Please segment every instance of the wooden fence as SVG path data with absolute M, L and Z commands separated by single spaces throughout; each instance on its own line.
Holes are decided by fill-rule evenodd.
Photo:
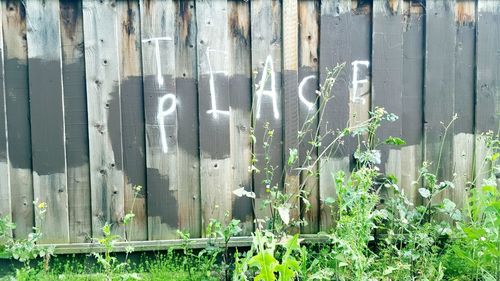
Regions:
M 0 216 L 11 216 L 17 226 L 14 232 L 16 238 L 26 237 L 34 225 L 41 226 L 45 243 L 78 243 L 100 235 L 104 222 L 113 223 L 113 232 L 122 234 L 124 215 L 131 211 L 136 215 L 127 234 L 129 240 L 160 240 L 176 238 L 176 229 L 188 230 L 192 238 L 203 236 L 203 230 L 211 218 L 224 218 L 225 213 L 242 221 L 245 236 L 253 230 L 255 217 L 265 214 L 257 208 L 253 213 L 251 199 L 234 195 L 233 190 L 243 187 L 255 191 L 257 205 L 266 198 L 264 173 L 250 173 L 248 168 L 253 153 L 260 159 L 256 166 L 262 168 L 264 149 L 261 142 L 267 125 L 275 132 L 270 147 L 270 162 L 280 172 L 290 149 L 299 146 L 299 158 L 304 160 L 307 140 L 299 144 L 297 136 L 308 115 L 317 110 L 316 90 L 330 68 L 339 63 L 347 63 L 332 90 L 334 98 L 320 113 L 326 121 L 317 130 L 323 132 L 344 128 L 347 123 L 366 119 L 370 109 L 380 105 L 401 118 L 380 130 L 380 137 L 402 137 L 408 143 L 400 148 L 383 149 L 381 168 L 395 175 L 411 200 L 420 202 L 413 184 L 423 159 L 439 166 L 439 177 L 455 180 L 456 188 L 447 195 L 459 202 L 463 201 L 470 180 L 476 176 L 479 159 L 486 151 L 480 133 L 492 130 L 498 133 L 500 105 L 500 6 L 497 1 L 421 0 L 417 1 L 385 0 L 364 1 L 336 0 L 230 1 L 220 0 L 172 1 L 44 0 L 9 1 L 1 0 L 0 107 Z M 319 162 L 320 176 L 308 179 L 305 185 L 310 194 L 311 210 L 304 215 L 309 223 L 300 231 L 312 234 L 331 226 L 330 211 L 323 200 L 335 194 L 331 172 L 350 169 L 355 141 L 347 137 L 342 148 Z M 275 180 L 293 191 L 306 178 L 294 169 L 287 169 L 283 177 Z M 48 205 L 45 221 L 35 218 L 35 199 Z M 325 137 L 318 149 L 311 152 L 314 159 L 326 151 L 330 138 Z M 442 123 L 449 123 L 456 112 L 458 117 L 445 138 Z M 137 185 L 144 186 L 135 200 L 133 187 Z M 251 128 L 255 128 L 256 144 L 251 143 Z

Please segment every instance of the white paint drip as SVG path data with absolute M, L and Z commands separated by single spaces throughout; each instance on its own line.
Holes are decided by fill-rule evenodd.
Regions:
M 219 52 L 224 54 L 225 56 L 226 52 L 222 51 L 214 50 L 207 48 L 206 53 L 209 72 L 209 82 L 211 101 L 211 109 L 206 111 L 209 115 L 210 113 L 214 119 L 218 119 L 218 115 L 220 114 L 229 116 L 229 111 L 219 110 L 217 108 L 216 97 L 215 82 L 214 73 L 221 73 L 225 75 L 229 75 L 227 71 L 213 71 L 210 59 L 210 52 Z
M 369 83 L 369 80 L 367 78 L 359 80 L 358 78 L 359 66 L 360 65 L 365 66 L 367 69 L 369 66 L 369 61 L 359 61 L 357 60 L 352 62 L 353 70 L 353 81 L 352 79 L 353 94 L 351 100 L 354 103 L 360 103 L 364 105 L 365 101 L 358 93 L 357 94 L 359 85 L 366 83 Z
M 271 97 L 273 105 L 273 113 L 275 120 L 280 118 L 276 91 L 274 66 L 273 65 L 272 57 L 269 55 L 266 59 L 261 79 L 259 83 L 259 87 L 257 91 L 257 97 L 256 118 L 259 119 L 260 117 L 261 109 L 261 105 L 262 99 L 264 95 L 270 97 Z M 270 74 L 271 80 L 271 90 L 264 90 L 265 84 L 269 76 Z
M 155 55 L 157 70 L 157 80 L 159 87 L 163 86 L 163 78 L 161 68 L 161 61 L 160 54 L 159 41 L 170 41 L 173 39 L 170 37 L 154 37 L 156 38 L 151 38 L 142 40 L 142 42 L 146 43 L 147 42 L 154 42 L 155 46 Z
M 164 118 L 168 115 L 174 112 L 176 108 L 176 96 L 173 94 L 167 94 L 159 98 L 158 106 L 157 121 L 160 128 L 160 131 L 162 147 L 163 153 L 167 153 L 168 152 L 168 148 L 166 132 L 164 125 Z M 167 100 L 171 100 L 171 103 L 167 110 L 164 110 L 164 105 Z
M 299 98 L 301 102 L 302 102 L 306 105 L 309 110 L 313 109 L 314 105 L 315 105 L 314 103 L 309 101 L 304 97 L 303 92 L 303 88 L 307 82 L 311 79 L 316 78 L 316 76 L 315 75 L 311 75 L 301 79 L 303 80 L 299 83 L 298 92 Z

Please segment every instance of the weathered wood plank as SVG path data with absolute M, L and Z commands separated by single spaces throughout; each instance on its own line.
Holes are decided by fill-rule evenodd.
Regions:
M 317 129 L 318 116 L 317 112 L 318 108 L 318 100 L 319 96 L 317 95 L 319 76 L 318 70 L 319 32 L 320 1 L 301 0 L 298 4 L 299 30 L 298 61 L 298 70 L 299 120 L 299 129 L 304 135 L 299 138 L 299 164 L 303 167 L 308 167 L 317 160 L 318 151 L 316 146 L 310 144 L 310 142 L 315 140 Z M 301 180 L 301 187 L 306 193 L 310 205 L 308 210 L 306 210 L 306 204 L 302 204 L 301 208 L 302 218 L 308 223 L 302 227 L 301 232 L 306 233 L 317 233 L 319 230 L 319 184 L 317 173 L 317 165 L 312 167 L 312 175 L 308 171 L 304 171 L 300 174 Z
M 26 19 L 29 24 L 27 31 L 29 74 L 31 130 L 32 145 L 33 185 L 35 199 L 47 204 L 47 210 L 43 222 L 39 216 L 35 216 L 36 226 L 45 234 L 41 241 L 45 243 L 60 243 L 69 242 L 69 226 L 66 155 L 64 115 L 64 104 L 62 82 L 62 58 L 60 30 L 60 16 L 59 3 L 55 1 L 42 2 L 36 1 L 26 1 Z
M 176 237 L 176 230 L 179 226 L 177 164 L 178 146 L 177 133 L 178 129 L 177 118 L 177 100 L 175 84 L 175 56 L 174 35 L 175 8 L 172 1 L 161 2 L 157 1 L 141 1 L 141 25 L 144 97 L 144 108 L 146 119 L 146 156 L 147 180 L 148 236 L 150 240 L 171 239 Z
M 351 156 L 348 149 L 350 141 L 346 138 L 344 146 L 330 145 L 334 140 L 337 130 L 342 130 L 348 124 L 350 117 L 349 105 L 350 101 L 349 92 L 349 85 L 351 81 L 351 30 L 351 1 L 347 0 L 321 1 L 320 58 L 320 84 L 324 83 L 328 73 L 326 69 L 331 69 L 339 64 L 346 63 L 345 67 L 340 73 L 330 93 L 328 103 L 324 97 L 320 100 L 321 106 L 319 125 L 322 138 L 319 154 L 325 155 L 320 161 L 319 173 L 320 171 L 320 230 L 325 231 L 330 230 L 333 225 L 332 209 L 324 202 L 329 198 L 334 198 L 336 195 L 333 176 L 339 169 L 349 174 Z
M 455 56 L 449 54 L 454 54 L 455 50 L 456 35 L 454 14 L 455 4 L 454 0 L 439 1 L 435 0 L 427 1 L 426 12 L 426 37 L 425 88 L 424 121 L 425 119 L 425 161 L 431 163 L 431 171 L 436 173 L 439 180 L 453 180 L 453 167 L 449 164 L 453 162 L 453 148 L 454 124 L 452 124 L 445 136 L 445 126 L 449 124 L 452 119 L 455 112 L 455 101 L 454 97 L 455 85 Z
M 281 189 L 283 184 L 282 175 L 283 166 L 282 159 L 283 155 L 282 136 L 283 117 L 282 104 L 282 52 L 282 10 L 280 1 L 268 1 L 259 0 L 251 2 L 251 25 L 253 92 L 253 122 L 256 141 L 253 148 L 257 161 L 256 166 L 261 173 L 254 173 L 253 181 L 256 196 L 255 205 L 256 218 L 263 219 L 270 216 L 270 210 L 262 208 L 263 201 L 267 199 L 269 188 L 277 187 Z M 272 132 L 272 141 L 268 142 L 269 147 L 265 149 L 263 141 L 267 137 L 265 132 Z M 266 179 L 266 165 L 272 171 L 272 177 L 268 174 Z M 266 164 L 266 149 L 269 159 L 269 165 Z
M 180 144 L 178 154 L 178 180 L 179 184 L 178 188 L 179 228 L 190 233 L 191 237 L 201 237 L 201 214 L 200 191 L 200 172 L 198 123 L 198 104 L 197 79 L 196 32 L 195 5 L 194 0 L 189 1 L 175 1 L 177 17 L 175 17 L 176 35 L 175 49 L 176 63 L 176 91 L 181 94 L 177 96 L 179 103 L 183 105 L 177 108 L 178 124 L 181 129 L 178 133 L 178 143 Z
M 211 219 L 225 220 L 225 212 L 232 216 L 232 192 L 234 186 L 231 180 L 232 174 L 230 152 L 230 119 L 228 73 L 228 54 L 227 50 L 228 42 L 228 9 L 226 1 L 196 1 L 196 14 L 198 41 L 197 49 L 198 59 L 198 79 L 200 134 L 200 160 L 202 225 L 204 230 Z
M 124 229 L 121 221 L 124 215 L 124 182 L 121 107 L 120 74 L 119 70 L 120 56 L 117 33 L 119 29 L 115 1 L 99 1 L 83 0 L 83 9 L 86 76 L 90 158 L 92 217 L 93 237 L 102 235 L 101 228 L 107 222 L 112 224 L 112 233 L 124 235 Z
M 69 219 L 70 242 L 85 242 L 92 234 L 90 187 L 89 154 L 88 141 L 88 125 L 85 80 L 85 66 L 83 44 L 83 20 L 82 3 L 78 1 L 62 0 L 60 4 L 60 9 L 63 81 L 64 99 L 64 109 L 66 144 L 67 179 Z
M 3 2 L 2 7 L 3 35 L 4 43 L 3 47 L 5 60 L 4 65 L 7 115 L 7 131 L 11 133 L 7 136 L 10 165 L 9 169 L 11 180 L 11 200 L 18 203 L 12 205 L 12 220 L 16 222 L 14 233 L 14 238 L 26 238 L 31 231 L 34 224 L 33 195 L 31 153 L 31 143 L 30 118 L 27 60 L 26 29 L 25 6 L 19 2 Z
M 382 141 L 390 137 L 402 138 L 402 119 L 403 107 L 402 103 L 403 85 L 403 27 L 402 0 L 375 0 L 373 3 L 373 24 L 372 47 L 372 110 L 376 107 L 382 107 L 388 112 L 397 115 L 398 119 L 390 124 L 384 123 L 380 128 L 377 135 Z M 401 151 L 399 147 L 391 146 L 381 146 L 381 158 L 380 171 L 393 175 L 401 182 Z
M 252 191 L 252 176 L 248 169 L 251 161 L 252 153 L 252 148 L 250 136 L 251 120 L 252 91 L 251 80 L 250 8 L 250 3 L 242 1 L 229 1 L 228 5 L 229 17 L 228 15 L 229 57 L 229 84 L 231 115 L 230 114 L 231 129 L 230 133 L 231 139 L 231 157 L 233 172 L 233 189 L 244 187 L 246 191 Z M 241 220 L 242 230 L 241 235 L 249 235 L 253 230 L 253 210 L 252 199 L 247 197 L 238 197 L 233 195 L 233 218 Z
M 500 27 L 498 23 L 500 19 L 500 6 L 496 3 L 492 1 L 480 0 L 478 4 L 477 30 L 476 39 L 476 55 L 477 59 L 476 66 L 477 71 L 476 82 L 475 133 L 476 133 L 475 148 L 475 184 L 479 187 L 482 183 L 483 179 L 488 178 L 491 172 L 490 164 L 483 161 L 487 151 L 485 138 L 479 134 L 491 131 L 495 134 L 499 134 L 500 128 L 500 58 L 497 51 L 500 50 Z
M 123 147 L 123 170 L 125 174 L 124 204 L 125 212 L 135 214 L 133 220 L 125 227 L 125 231 L 127 240 L 147 240 L 147 222 L 145 193 L 146 179 L 145 132 L 143 98 L 143 87 L 142 80 L 140 19 L 139 2 L 135 0 L 117 1 L 118 22 L 119 26 L 118 35 L 120 55 L 120 74 L 121 108 Z M 139 186 L 143 188 L 138 191 Z
M 454 128 L 455 134 L 453 137 L 453 155 L 454 177 L 455 189 L 450 195 L 452 201 L 456 203 L 458 207 L 462 208 L 465 202 L 469 185 L 473 178 L 474 132 L 475 77 L 475 48 L 476 38 L 475 1 L 471 0 L 457 0 L 455 8 L 456 40 L 455 55 L 455 112 L 459 115 Z
M 419 170 L 421 165 L 422 157 L 423 127 L 423 97 L 424 75 L 425 40 L 424 29 L 425 19 L 423 15 L 424 9 L 420 2 L 411 1 L 411 3 L 405 2 L 404 12 L 405 16 L 404 21 L 403 46 L 403 92 L 402 103 L 403 109 L 400 117 L 402 121 L 402 135 L 407 145 L 401 148 L 401 179 L 400 186 L 404 192 L 409 201 L 417 205 L 421 202 L 421 197 L 418 192 L 418 188 L 412 183 L 419 178 Z
M 6 218 L 11 219 L 12 213 L 11 199 L 9 163 L 8 146 L 7 118 L 6 109 L 6 99 L 4 65 L 4 46 L 0 47 L 0 218 Z M 3 34 L 2 22 L 0 22 L 0 41 L 3 45 Z M 3 12 L 0 8 L 0 19 Z
M 282 93 L 284 101 L 283 119 L 284 135 L 284 140 L 283 159 L 287 162 L 290 156 L 292 150 L 298 150 L 299 113 L 298 84 L 298 0 L 283 0 L 283 49 L 285 52 L 283 55 L 283 89 Z M 299 167 L 299 160 L 293 163 L 284 163 L 285 177 L 284 182 L 285 191 L 291 198 L 289 201 L 291 207 L 290 212 L 290 219 L 297 222 L 300 218 L 300 204 L 299 197 L 300 173 L 295 169 Z M 293 231 L 298 231 L 295 227 Z

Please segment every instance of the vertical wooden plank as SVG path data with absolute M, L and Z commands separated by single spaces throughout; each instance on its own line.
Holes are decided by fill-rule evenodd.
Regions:
M 30 116 L 27 59 L 25 6 L 16 1 L 7 1 L 2 4 L 3 41 L 6 96 L 7 122 L 8 139 L 8 151 L 10 163 L 11 189 L 11 200 L 18 203 L 12 205 L 12 220 L 16 222 L 14 233 L 14 238 L 26 238 L 32 231 L 34 215 L 33 210 L 33 191 L 32 180 Z
M 63 79 L 66 146 L 67 178 L 70 242 L 86 242 L 92 232 L 91 221 L 90 182 L 88 140 L 88 127 L 85 80 L 85 66 L 83 44 L 83 20 L 82 3 L 78 1 L 62 0 L 60 4 L 60 9 Z
M 251 29 L 253 88 L 253 124 L 255 132 L 256 142 L 254 146 L 254 153 L 258 160 L 256 164 L 261 173 L 254 173 L 254 189 L 256 196 L 255 204 L 256 218 L 263 219 L 270 214 L 268 209 L 262 209 L 263 201 L 267 199 L 269 189 L 275 186 L 282 187 L 283 151 L 282 142 L 283 119 L 281 86 L 282 80 L 281 58 L 282 30 L 281 17 L 282 11 L 280 1 L 268 1 L 259 0 L 251 2 Z M 266 123 L 273 132 L 272 141 L 269 145 L 269 165 L 274 169 L 272 182 L 266 182 L 265 163 L 265 151 L 263 143 Z
M 298 0 L 284 0 L 282 9 L 283 19 L 283 49 L 286 50 L 282 53 L 283 67 L 283 86 L 284 112 L 283 116 L 284 128 L 284 140 L 283 159 L 287 162 L 290 155 L 290 151 L 298 149 L 299 114 L 298 93 Z M 300 180 L 298 170 L 299 162 L 297 161 L 291 165 L 285 164 L 285 179 L 284 183 L 285 191 L 292 198 L 290 199 L 291 209 L 290 219 L 296 221 L 300 219 L 300 201 L 298 200 Z
M 120 73 L 121 108 L 123 147 L 123 170 L 125 174 L 124 201 L 125 212 L 131 212 L 136 216 L 125 229 L 127 240 L 147 240 L 147 224 L 145 190 L 146 181 L 145 156 L 145 141 L 143 95 L 142 81 L 140 20 L 139 2 L 134 0 L 116 2 L 118 17 L 118 34 L 120 57 L 119 67 Z M 138 193 L 134 188 L 138 186 L 144 187 Z
M 402 104 L 403 80 L 403 33 L 402 0 L 374 0 L 373 7 L 372 58 L 373 62 L 372 69 L 372 110 L 376 107 L 383 107 L 388 112 L 396 115 L 400 118 L 389 124 L 385 123 L 381 126 L 377 134 L 380 139 L 384 140 L 390 137 L 402 138 L 402 116 L 403 108 Z M 394 147 L 382 146 L 381 157 L 380 171 L 394 175 L 400 183 L 401 177 L 401 151 L 399 147 Z
M 327 103 L 322 99 L 323 106 L 321 114 L 323 120 L 319 120 L 320 132 L 322 138 L 321 147 L 319 147 L 319 154 L 324 155 L 320 161 L 320 230 L 329 231 L 333 225 L 332 209 L 324 202 L 328 198 L 334 198 L 336 195 L 333 176 L 339 169 L 349 174 L 351 156 L 349 152 L 349 140 L 345 140 L 345 145 L 332 147 L 329 146 L 335 138 L 336 130 L 343 130 L 350 119 L 349 102 L 350 104 L 349 89 L 351 78 L 351 33 L 350 29 L 351 23 L 351 0 L 341 0 L 337 1 L 321 1 L 320 58 L 320 83 L 324 83 L 327 73 L 327 68 L 331 69 L 339 64 L 346 63 L 345 67 L 340 73 L 334 85 L 330 94 L 331 99 Z
M 500 58 L 497 51 L 500 50 L 500 27 L 498 23 L 500 19 L 500 6 L 496 3 L 492 1 L 480 0 L 478 4 L 477 33 L 476 42 L 477 70 L 475 120 L 475 131 L 476 135 L 475 146 L 475 159 L 476 185 L 480 186 L 485 178 L 489 178 L 491 169 L 487 163 L 483 162 L 487 150 L 484 136 L 479 135 L 490 130 L 495 134 L 498 134 L 500 130 L 500 71 Z
M 232 214 L 232 192 L 233 188 L 230 152 L 230 121 L 228 75 L 228 27 L 227 23 L 228 13 L 226 1 L 196 1 L 196 14 L 198 42 L 198 78 L 200 134 L 200 154 L 202 222 L 204 229 L 212 218 L 223 221 L 225 212 Z
M 83 11 L 86 77 L 90 158 L 92 217 L 93 237 L 102 235 L 101 229 L 105 222 L 112 223 L 112 233 L 124 235 L 123 226 L 120 222 L 124 214 L 124 184 L 122 142 L 121 97 L 120 84 L 118 32 L 119 29 L 115 1 L 99 1 L 83 0 Z
M 354 125 L 360 122 L 367 120 L 369 116 L 371 101 L 371 71 L 372 37 L 372 4 L 370 1 L 359 0 L 352 1 L 350 33 L 353 35 L 350 38 L 351 58 L 350 64 L 351 66 L 351 78 L 349 90 L 350 102 L 349 106 L 350 116 L 350 125 Z M 350 141 L 347 146 L 352 155 L 357 147 L 357 141 Z
M 418 192 L 418 188 L 412 183 L 419 178 L 419 170 L 421 165 L 422 157 L 423 123 L 423 100 L 424 78 L 425 39 L 424 30 L 425 19 L 424 14 L 424 8 L 420 1 L 411 1 L 411 3 L 405 2 L 405 17 L 403 39 L 403 92 L 402 103 L 403 109 L 400 117 L 402 121 L 402 132 L 403 138 L 406 142 L 405 146 L 401 148 L 401 179 L 400 186 L 404 192 L 409 201 L 417 205 L 421 202 L 421 197 Z
M 228 15 L 229 57 L 229 85 L 231 114 L 230 118 L 231 154 L 233 174 L 233 189 L 244 187 L 246 191 L 252 191 L 252 176 L 248 169 L 251 161 L 252 148 L 250 140 L 252 93 L 251 78 L 251 55 L 250 32 L 250 3 L 242 1 L 229 1 L 228 5 L 229 17 Z M 233 217 L 240 220 L 243 230 L 241 235 L 249 235 L 253 230 L 253 214 L 252 199 L 247 197 L 241 197 L 233 196 Z
M 181 230 L 189 231 L 191 237 L 201 237 L 200 172 L 198 122 L 198 99 L 197 84 L 196 33 L 195 5 L 194 0 L 187 1 L 175 1 L 177 15 L 175 16 L 176 36 L 175 48 L 176 66 L 176 91 L 181 94 L 176 96 L 181 106 L 177 107 L 178 125 L 182 129 L 178 131 L 178 143 L 180 144 L 178 154 L 178 180 L 180 184 L 178 187 L 179 226 Z
M 175 86 L 175 78 L 174 20 L 175 10 L 172 1 L 161 2 L 157 1 L 141 1 L 141 24 L 144 97 L 144 106 L 146 125 L 146 156 L 147 180 L 148 236 L 150 240 L 176 238 L 176 230 L 179 226 L 178 201 L 177 159 L 178 150 L 177 128 L 177 109 L 178 105 Z
M 453 152 L 454 178 L 455 188 L 450 199 L 454 202 L 461 208 L 465 202 L 469 187 L 469 182 L 473 180 L 474 131 L 475 77 L 475 53 L 476 31 L 475 11 L 476 9 L 474 0 L 457 0 L 455 8 L 456 40 L 455 55 L 456 59 L 455 70 L 455 112 L 459 115 L 454 128 L 455 134 L 453 137 Z
M 455 0 L 436 1 L 438 0 L 428 0 L 426 8 L 426 53 L 425 80 L 425 103 L 424 107 L 425 129 L 425 161 L 432 163 L 430 171 L 438 173 L 438 180 L 453 180 L 453 156 L 452 158 L 453 146 L 454 124 L 449 128 L 446 137 L 444 128 L 453 118 L 455 111 L 455 103 L 454 99 L 455 83 L 455 48 L 456 34 L 454 16 L 455 4 Z
M 10 175 L 9 170 L 8 141 L 6 106 L 5 76 L 4 69 L 4 49 L 2 44 L 0 51 L 0 218 L 6 218 L 11 219 L 12 210 L 11 205 Z M 2 26 L 0 26 L 0 42 L 3 42 L 3 35 Z M 0 8 L 0 18 L 3 18 L 3 12 Z M 2 25 L 1 21 L 0 25 Z
M 315 135 L 317 131 L 317 119 L 312 122 L 308 122 L 313 118 L 318 118 L 316 112 L 318 108 L 318 96 L 315 91 L 318 90 L 318 74 L 319 30 L 320 1 L 301 0 L 298 4 L 299 30 L 298 69 L 299 120 L 299 129 L 304 135 L 299 143 L 299 163 L 305 167 L 312 165 L 317 159 L 317 148 L 309 143 L 315 140 Z M 312 175 L 305 171 L 301 172 L 301 186 L 307 193 L 310 206 L 309 210 L 305 210 L 305 206 L 300 207 L 303 219 L 308 223 L 302 227 L 301 233 L 317 233 L 319 230 L 319 184 L 317 174 L 317 165 L 312 168 Z
M 26 13 L 28 25 L 27 33 L 29 74 L 30 100 L 33 176 L 34 197 L 47 205 L 47 211 L 44 222 L 36 221 L 36 224 L 44 234 L 41 241 L 49 243 L 62 243 L 69 242 L 69 224 L 66 161 L 65 130 L 64 119 L 64 106 L 62 82 L 62 70 L 59 3 L 55 1 L 42 2 L 36 1 L 26 1 Z

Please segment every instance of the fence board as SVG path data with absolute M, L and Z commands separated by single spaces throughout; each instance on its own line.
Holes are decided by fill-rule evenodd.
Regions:
M 423 120 L 423 92 L 424 80 L 425 40 L 424 27 L 425 21 L 424 12 L 424 8 L 419 1 L 411 1 L 405 9 L 405 23 L 403 37 L 403 91 L 402 104 L 403 108 L 401 116 L 402 122 L 402 134 L 406 144 L 401 150 L 401 163 L 402 167 L 401 174 L 401 181 L 400 185 L 409 201 L 417 204 L 421 202 L 421 197 L 418 192 L 418 188 L 415 188 L 414 182 L 419 178 L 419 169 L 421 164 L 422 158 Z
M 382 141 L 390 137 L 402 137 L 402 120 L 401 122 L 403 108 L 402 103 L 403 81 L 403 35 L 402 0 L 397 1 L 381 0 L 375 0 L 373 3 L 373 20 L 372 55 L 373 59 L 372 72 L 372 110 L 376 107 L 383 107 L 388 112 L 397 115 L 398 119 L 390 124 L 384 123 L 379 130 L 377 135 Z M 389 146 L 381 146 L 381 171 L 395 176 L 400 183 L 401 177 L 401 151 L 399 147 Z
M 31 167 L 31 138 L 30 123 L 27 56 L 26 33 L 25 7 L 19 2 L 2 2 L 3 38 L 5 87 L 6 91 L 7 124 L 8 138 L 8 150 L 10 163 L 11 189 L 11 201 L 17 202 L 12 207 L 12 218 L 16 223 L 14 238 L 26 238 L 34 226 L 33 191 Z
M 331 69 L 339 64 L 346 63 L 339 75 L 329 95 L 329 100 L 323 97 L 320 102 L 322 107 L 319 123 L 322 140 L 319 149 L 319 155 L 325 155 L 320 160 L 320 230 L 324 231 L 328 230 L 333 226 L 332 213 L 335 211 L 325 204 L 325 200 L 336 197 L 333 174 L 340 170 L 349 173 L 351 156 L 348 149 L 350 140 L 346 138 L 343 146 L 331 145 L 336 135 L 336 130 L 342 130 L 348 123 L 350 117 L 349 106 L 349 84 L 351 80 L 351 31 L 351 0 L 340 0 L 329 2 L 321 1 L 320 58 L 320 83 L 324 83 L 327 73 L 327 68 Z
M 143 97 L 143 86 L 142 81 L 140 17 L 139 2 L 134 0 L 117 1 L 118 24 L 119 28 L 117 36 L 119 41 L 120 59 L 120 75 L 121 107 L 123 146 L 123 170 L 125 174 L 124 200 L 124 208 L 126 213 L 134 213 L 135 217 L 125 228 L 127 240 L 147 240 L 147 224 L 145 190 L 146 183 L 145 154 L 145 141 Z M 144 187 L 139 191 L 134 190 L 138 186 Z
M 282 91 L 280 86 L 282 82 L 281 57 L 282 45 L 281 22 L 282 7 L 280 1 L 265 1 L 260 0 L 251 2 L 251 26 L 253 89 L 253 123 L 256 141 L 253 148 L 257 160 L 256 167 L 261 171 L 254 174 L 254 189 L 256 196 L 255 204 L 256 218 L 262 219 L 271 215 L 269 210 L 262 209 L 263 202 L 268 196 L 268 189 L 274 186 L 282 188 L 283 151 L 282 142 L 282 122 L 283 118 L 282 105 Z M 266 132 L 266 123 L 269 131 L 272 131 L 272 139 L 269 143 L 269 149 L 264 148 L 263 142 Z M 273 178 L 266 178 L 265 163 L 265 153 L 269 156 L 269 166 L 273 173 Z
M 229 16 L 228 20 L 229 28 L 229 79 L 230 105 L 231 109 L 230 114 L 231 157 L 233 173 L 233 189 L 244 187 L 246 191 L 252 191 L 252 175 L 249 171 L 249 167 L 252 155 L 252 148 L 250 140 L 252 97 L 251 74 L 250 13 L 250 3 L 242 1 L 228 1 Z M 238 197 L 233 195 L 233 217 L 242 221 L 242 230 L 241 235 L 249 235 L 253 229 L 253 210 L 252 199 L 247 197 Z
M 425 128 L 425 161 L 431 163 L 431 171 L 436 173 L 440 181 L 444 179 L 451 180 L 453 177 L 453 167 L 448 163 L 453 163 L 453 146 L 454 124 L 451 125 L 446 135 L 444 128 L 453 118 L 455 111 L 454 105 L 455 77 L 455 57 L 448 54 L 454 54 L 455 48 L 456 34 L 454 16 L 454 0 L 438 1 L 433 0 L 427 1 L 426 28 L 426 35 L 425 98 L 424 110 Z
M 299 163 L 308 166 L 312 165 L 317 159 L 318 151 L 316 146 L 310 143 L 316 141 L 315 136 L 318 129 L 317 123 L 318 97 L 317 93 L 319 77 L 318 69 L 319 33 L 320 1 L 309 1 L 303 0 L 299 2 L 298 10 L 299 22 L 299 43 L 298 68 L 299 122 L 299 129 L 304 135 L 299 140 Z M 319 183 L 317 174 L 319 166 L 315 165 L 311 169 L 311 175 L 308 171 L 304 171 L 300 174 L 301 180 L 301 187 L 308 194 L 307 199 L 310 205 L 308 211 L 304 203 L 301 207 L 302 218 L 308 223 L 301 228 L 301 233 L 317 233 L 319 230 Z
M 26 1 L 26 14 L 29 25 L 27 31 L 29 74 L 31 128 L 32 146 L 33 184 L 35 199 L 47 204 L 47 212 L 43 221 L 35 215 L 35 223 L 45 235 L 41 241 L 49 243 L 69 243 L 69 227 L 66 158 L 65 131 L 63 107 L 62 69 L 59 2 L 54 1 L 46 2 Z
M 70 242 L 86 242 L 92 233 L 91 224 L 91 213 L 90 182 L 88 140 L 88 127 L 85 80 L 85 66 L 83 44 L 83 20 L 82 3 L 78 1 L 60 0 L 62 59 L 65 129 L 66 141 L 67 183 L 68 197 Z
M 284 107 L 283 113 L 284 131 L 284 143 L 283 153 L 285 178 L 284 179 L 284 190 L 291 197 L 289 201 L 291 206 L 290 213 L 290 219 L 293 221 L 298 221 L 300 217 L 300 201 L 298 201 L 300 180 L 299 174 L 296 169 L 300 166 L 298 159 L 292 163 L 287 163 L 292 150 L 298 150 L 299 113 L 298 94 L 298 12 L 298 0 L 284 0 L 282 4 L 283 48 L 287 52 L 282 54 L 283 68 L 283 91 L 282 91 Z M 296 227 L 292 229 L 296 232 Z
M 226 211 L 231 217 L 232 211 L 232 192 L 233 188 L 230 149 L 230 115 L 228 73 L 228 9 L 226 1 L 203 1 L 196 1 L 196 16 L 198 40 L 197 50 L 198 60 L 198 81 L 200 133 L 200 169 L 202 221 L 203 231 L 207 227 L 211 219 L 216 219 L 224 222 Z
M 118 21 L 115 1 L 97 1 L 83 0 L 83 12 L 85 51 L 86 76 L 90 158 L 92 213 L 92 228 L 94 237 L 102 235 L 101 229 L 105 223 L 112 223 L 112 233 L 124 235 L 124 229 L 121 221 L 124 215 L 124 187 L 121 103 L 120 78 L 119 65 L 120 61 L 118 49 Z
M 192 237 L 201 237 L 200 171 L 199 148 L 199 137 L 198 133 L 199 125 L 197 113 L 198 109 L 197 74 L 196 35 L 195 1 L 175 1 L 177 14 L 176 19 L 176 55 L 176 87 L 177 92 L 182 94 L 178 96 L 179 103 L 183 105 L 177 108 L 178 122 L 179 128 L 183 128 L 178 132 L 178 143 L 180 144 L 178 156 L 178 181 L 183 184 L 179 185 L 178 203 L 180 211 L 179 218 L 180 229 L 188 231 Z
M 0 49 L 0 217 L 11 219 L 12 208 L 11 207 L 11 198 L 9 165 L 8 148 L 7 125 L 6 102 L 5 76 L 4 71 L 4 51 L 3 44 Z M 2 22 L 0 22 L 0 42 L 3 42 Z M 3 12 L 0 8 L 0 19 Z
M 457 0 L 455 8 L 456 42 L 455 55 L 455 112 L 459 115 L 454 128 L 455 134 L 453 137 L 453 153 L 454 179 L 455 187 L 454 192 L 450 194 L 450 199 L 461 209 L 466 201 L 467 191 L 470 188 L 469 183 L 473 178 L 474 135 L 473 134 L 474 127 L 475 81 L 475 34 L 476 30 L 475 9 L 475 1 L 465 0 Z
M 175 70 L 174 21 L 175 10 L 172 1 L 161 2 L 157 1 L 141 1 L 142 51 L 144 95 L 144 108 L 146 119 L 146 159 L 148 188 L 147 192 L 148 220 L 148 234 L 150 240 L 171 239 L 176 237 L 176 230 L 179 226 L 178 215 L 178 204 L 177 159 L 178 150 L 177 133 L 178 128 L 177 119 L 177 101 L 175 85 Z
M 475 144 L 475 172 L 476 170 L 475 181 L 476 185 L 480 186 L 485 178 L 490 177 L 491 169 L 489 163 L 483 162 L 487 149 L 485 139 L 481 134 L 490 130 L 495 134 L 499 135 L 500 129 L 500 59 L 497 52 L 500 48 L 500 27 L 498 23 L 500 20 L 500 7 L 492 1 L 480 0 L 478 4 L 477 31 L 476 44 L 477 68 L 476 85 L 475 128 L 476 137 Z

